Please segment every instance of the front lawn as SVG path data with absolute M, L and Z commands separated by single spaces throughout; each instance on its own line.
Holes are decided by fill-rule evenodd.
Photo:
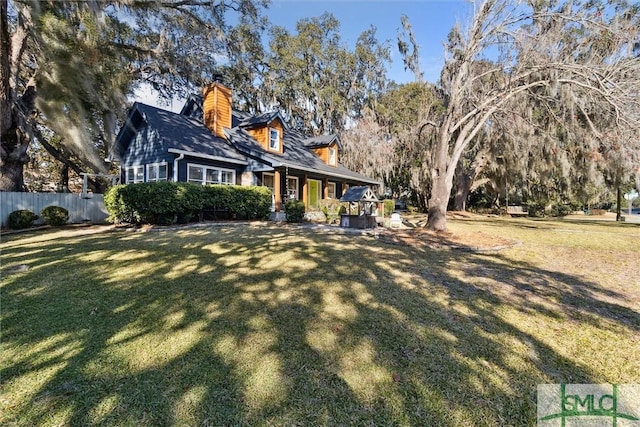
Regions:
M 535 426 L 537 383 L 640 383 L 640 227 L 631 225 L 495 219 L 449 221 L 454 233 L 480 232 L 518 240 L 523 244 L 497 252 L 473 252 L 387 244 L 371 236 L 341 235 L 290 226 L 265 225 L 215 226 L 166 231 L 85 233 L 88 229 L 59 229 L 2 237 L 0 373 L 0 425 L 196 425 L 235 426 L 350 425 Z

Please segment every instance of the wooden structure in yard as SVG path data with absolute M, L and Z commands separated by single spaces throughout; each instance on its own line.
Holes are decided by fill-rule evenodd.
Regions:
M 376 219 L 378 208 L 379 200 L 368 186 L 359 186 L 349 188 L 341 198 L 340 201 L 349 203 L 348 213 L 341 215 L 340 223 L 341 227 L 365 229 L 368 228 L 375 228 L 377 224 Z M 357 210 L 353 213 L 352 205 L 357 205 Z
M 507 214 L 511 216 L 528 216 L 528 210 L 527 210 L 522 206 L 513 205 L 511 206 L 507 206 Z

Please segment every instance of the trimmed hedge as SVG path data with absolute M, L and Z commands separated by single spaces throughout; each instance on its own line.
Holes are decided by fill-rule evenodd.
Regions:
M 305 206 L 302 201 L 294 200 L 290 200 L 285 203 L 285 213 L 287 222 L 302 222 L 304 218 L 305 210 Z
M 111 187 L 104 195 L 105 206 L 110 215 L 108 220 L 112 222 L 163 224 L 184 223 L 197 219 L 203 210 L 221 210 L 228 211 L 231 217 L 238 217 L 250 219 L 260 219 L 267 218 L 270 212 L 271 204 L 271 193 L 267 187 L 249 187 L 220 185 L 204 186 L 188 183 L 162 182 L 150 183 L 127 184 Z
M 32 226 L 34 221 L 39 218 L 36 214 L 29 210 L 17 210 L 10 213 L 8 219 L 8 224 L 11 229 L 23 229 L 28 228 Z
M 68 222 L 69 218 L 69 214 L 68 210 L 62 207 L 52 205 L 46 207 L 42 210 L 40 214 L 45 224 L 55 226 L 60 226 L 64 225 Z
M 203 186 L 203 201 L 204 209 L 215 211 L 227 211 L 230 216 L 248 219 L 264 219 L 268 218 L 271 210 L 272 202 L 272 198 L 270 190 L 266 187 L 258 186 L 241 186 L 219 185 Z

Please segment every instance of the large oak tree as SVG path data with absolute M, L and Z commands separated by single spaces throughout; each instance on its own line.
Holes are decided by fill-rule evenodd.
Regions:
M 88 2 L 76 1 L 36 2 L 24 0 L 0 0 L 0 191 L 23 191 L 23 169 L 28 160 L 28 150 L 35 139 L 56 158 L 76 171 L 101 172 L 107 168 L 104 159 L 115 136 L 118 118 L 124 115 L 127 96 L 140 84 L 149 84 L 163 97 L 169 99 L 178 94 L 184 95 L 198 89 L 212 77 L 234 52 L 242 50 L 235 42 L 233 26 L 229 24 L 231 12 L 237 17 L 237 24 L 249 32 L 261 25 L 250 25 L 261 22 L 260 9 L 267 4 L 267 0 L 143 0 L 134 2 L 98 0 Z M 52 132 L 60 136 L 64 151 L 47 142 L 47 136 Z
M 467 28 L 457 26 L 451 32 L 446 46 L 446 59 L 440 82 L 444 94 L 445 112 L 434 120 L 425 122 L 432 131 L 425 137 L 432 139 L 431 168 L 431 193 L 428 210 L 428 227 L 435 230 L 446 230 L 446 210 L 459 161 L 475 139 L 512 113 L 514 102 L 523 103 L 535 101 L 546 115 L 558 110 L 558 104 L 568 97 L 572 99 L 581 120 L 601 147 L 600 151 L 620 150 L 623 145 L 625 156 L 637 156 L 640 151 L 638 133 L 640 70 L 640 59 L 634 54 L 639 39 L 640 17 L 637 6 L 623 0 L 616 1 L 542 0 L 523 2 L 507 0 L 485 0 L 475 2 L 475 13 Z M 476 65 L 480 60 L 494 65 L 478 70 Z

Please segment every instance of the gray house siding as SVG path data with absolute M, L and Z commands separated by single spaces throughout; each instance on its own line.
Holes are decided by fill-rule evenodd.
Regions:
M 173 154 L 167 152 L 164 141 L 152 127 L 147 125 L 140 128 L 131 141 L 124 154 L 121 169 L 121 178 L 120 182 L 126 183 L 126 169 L 133 166 L 144 166 L 144 182 L 148 180 L 146 165 L 167 163 L 167 177 L 170 181 L 173 174 L 173 161 L 175 157 Z
M 163 140 L 154 129 L 149 126 L 143 126 L 130 143 L 125 153 L 123 167 L 142 165 L 165 162 L 172 162 L 174 157 L 172 154 L 168 153 Z

